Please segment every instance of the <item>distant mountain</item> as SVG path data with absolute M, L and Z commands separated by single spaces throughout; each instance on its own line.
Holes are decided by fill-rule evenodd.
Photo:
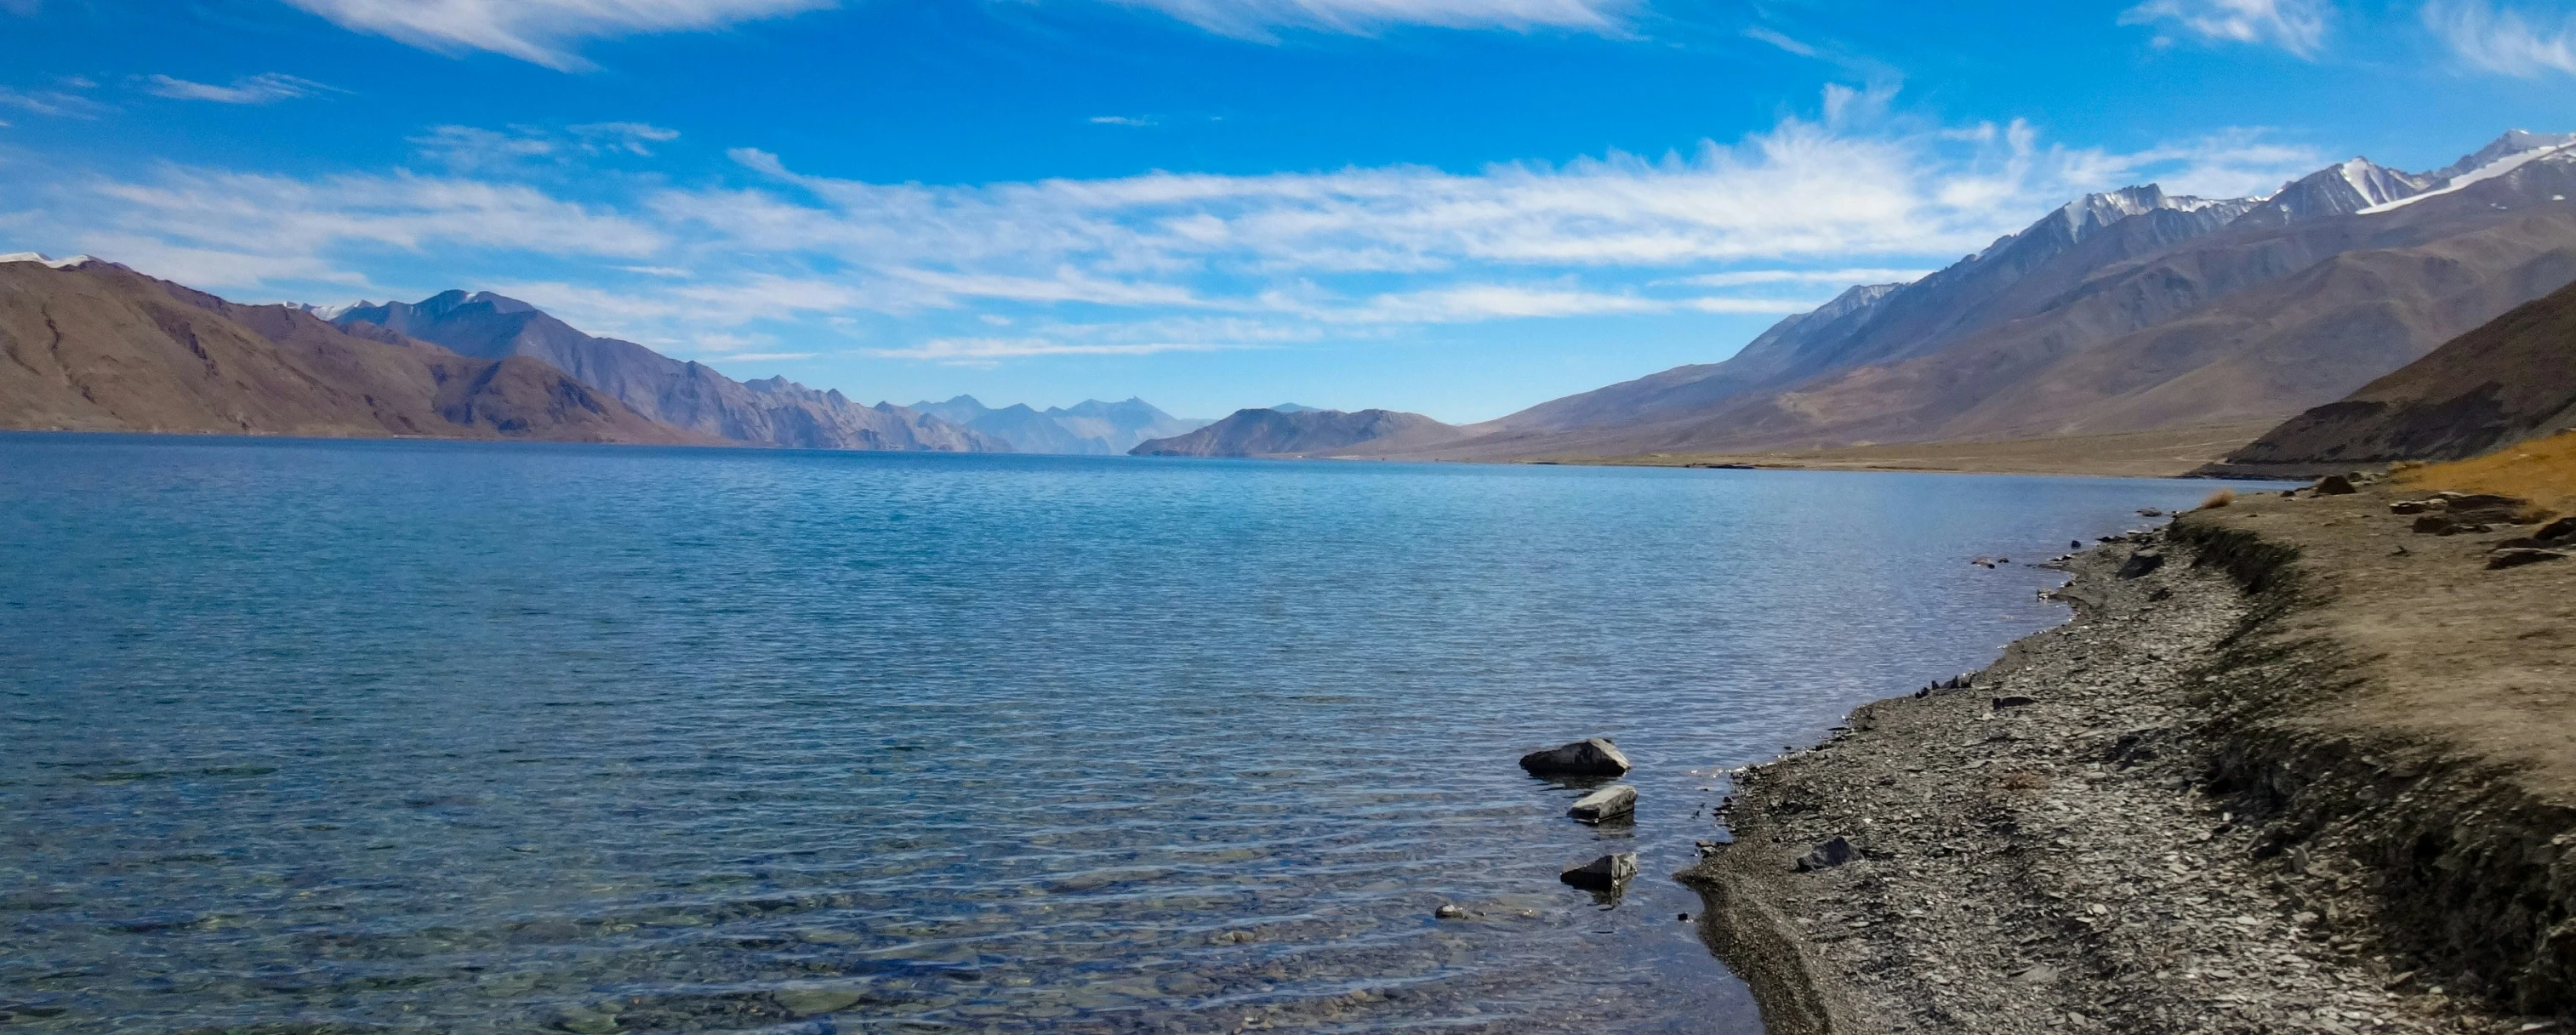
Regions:
M 2304 412 L 2200 474 L 2308 476 L 2401 460 L 2461 460 L 2530 438 L 2576 428 L 2576 284 L 2516 308 L 2342 399 Z
M 1179 436 L 1143 442 L 1131 451 L 1138 456 L 1238 457 L 1330 455 L 1361 446 L 1398 448 L 1454 436 L 1455 428 L 1421 415 L 1376 409 L 1354 412 L 1305 409 L 1286 411 L 1272 408 L 1241 410 L 1217 422 Z
M 1134 397 L 1114 404 L 1091 399 L 1074 406 L 1037 411 L 1023 403 L 995 410 L 966 394 L 941 402 L 919 402 L 911 408 L 1007 442 L 1015 452 L 1106 455 L 1122 454 L 1145 440 L 1182 434 L 1208 424 L 1209 420 L 1176 418 Z
M 1475 459 L 1824 448 L 1862 444 L 2041 437 L 2268 422 L 2341 396 L 2507 310 L 2576 278 L 2576 137 L 2514 132 L 2435 173 L 2401 173 L 2356 158 L 2292 182 L 2268 199 L 2210 200 L 2169 196 L 2151 185 L 2082 199 L 1946 269 L 1909 284 L 1856 287 L 1819 310 L 1786 319 L 1724 362 L 1684 367 L 1529 408 L 1404 455 Z
M 0 385 L 0 426 L 31 429 L 370 437 L 519 438 L 593 442 L 712 443 L 710 439 L 653 421 L 538 359 L 467 357 L 378 328 L 349 334 L 294 306 L 243 306 L 99 260 L 48 262 L 37 256 L 0 256 Z
M 522 301 L 487 292 L 448 291 L 417 303 L 364 303 L 325 312 L 342 328 L 372 324 L 467 355 L 491 358 L 523 356 L 542 360 L 605 392 L 650 418 L 714 438 L 751 444 L 828 449 L 967 452 L 1008 451 L 1005 443 L 943 420 L 892 404 L 859 405 L 836 391 L 818 391 L 781 378 L 739 383 L 701 364 L 675 360 L 633 342 L 590 336 Z

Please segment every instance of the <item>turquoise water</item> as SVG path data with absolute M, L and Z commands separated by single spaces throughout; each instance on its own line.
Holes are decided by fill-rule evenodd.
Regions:
M 2063 617 L 2033 593 L 2057 580 L 2022 565 L 2204 494 L 2207 484 L 2076 479 L 0 435 L 0 1015 L 31 1031 L 844 1031 L 1759 1031 L 1747 994 L 1693 939 L 1697 899 L 1666 878 L 1710 835 L 1720 771 L 1817 737 L 1852 705 L 1985 663 L 2005 641 Z M 1561 817 L 1575 792 L 1521 774 L 1522 751 L 1594 733 L 1615 736 L 1639 764 L 1637 822 L 1595 831 Z M 1640 851 L 1644 874 L 1615 902 L 1560 885 L 1558 867 L 1615 849 Z

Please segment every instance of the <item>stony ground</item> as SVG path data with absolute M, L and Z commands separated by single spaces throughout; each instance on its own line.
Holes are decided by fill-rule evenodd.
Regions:
M 2060 595 L 2077 605 L 2075 622 L 2020 642 L 1972 685 L 1866 705 L 1830 743 L 1742 773 L 1727 818 L 1738 840 L 1685 876 L 1707 887 L 1706 933 L 1761 992 L 1773 1032 L 2492 1032 L 2557 1030 L 2545 1019 L 2496 1016 L 2428 980 L 2375 933 L 2369 875 L 2237 816 L 2207 782 L 2214 750 L 2205 709 L 2216 649 L 2242 622 L 2250 601 L 2235 583 L 2150 531 L 2061 562 L 2076 578 Z M 1840 837 L 1858 851 L 1851 861 L 1798 871 L 1805 856 Z M 2118 574 L 2140 547 L 2174 558 L 2137 578 Z

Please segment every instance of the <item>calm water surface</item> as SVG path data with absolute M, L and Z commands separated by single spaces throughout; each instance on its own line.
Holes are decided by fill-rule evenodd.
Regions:
M 2204 494 L 2207 484 L 2043 478 L 957 456 L 10 435 L 0 437 L 0 1012 L 28 1031 L 1235 1031 L 1759 1031 L 1747 994 L 1693 938 L 1698 899 L 1668 879 L 1710 835 L 1720 772 L 1817 737 L 1852 705 L 1985 663 L 2005 641 L 2063 617 L 2034 598 L 2048 572 L 1969 565 L 1978 554 L 2033 561 Z M 1639 764 L 1637 822 L 1596 831 L 1561 817 L 1575 791 L 1528 778 L 1513 763 L 1522 751 L 1589 734 L 1613 735 Z M 1644 874 L 1615 902 L 1560 885 L 1559 866 L 1620 849 L 1641 852 Z

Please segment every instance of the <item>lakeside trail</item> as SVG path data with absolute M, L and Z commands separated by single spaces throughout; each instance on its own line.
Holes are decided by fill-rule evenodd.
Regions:
M 1970 686 L 1866 704 L 1826 744 L 1741 773 L 1726 816 L 1736 840 L 1681 877 L 1703 890 L 1702 934 L 1753 987 L 1774 1035 L 1897 1032 L 2564 1032 L 2576 992 L 2576 680 L 2576 561 L 2488 570 L 2488 549 L 2529 526 L 2450 536 L 2414 534 L 2385 489 L 2344 496 L 2250 497 L 2065 559 L 2073 621 L 2016 643 Z

